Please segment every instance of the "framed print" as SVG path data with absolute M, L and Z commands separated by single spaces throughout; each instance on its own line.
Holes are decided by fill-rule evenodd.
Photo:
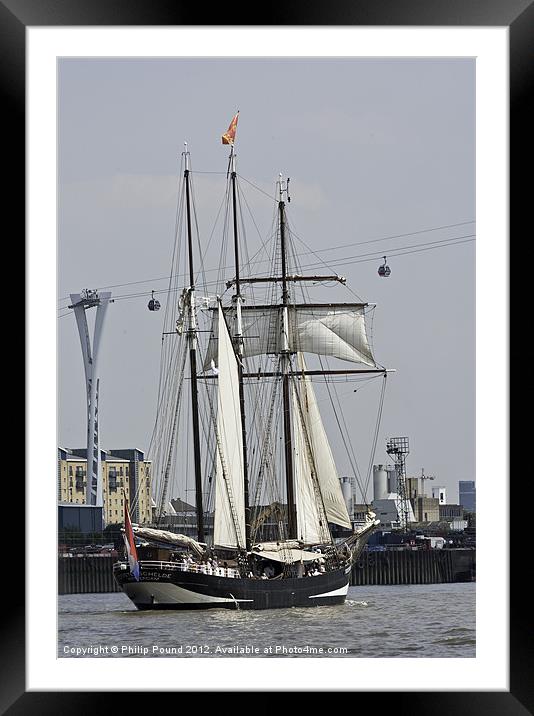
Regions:
M 20 575 L 11 593 L 13 606 L 3 630 L 5 671 L 9 676 L 2 695 L 4 711 L 15 714 L 77 708 L 80 697 L 102 705 L 103 691 L 139 691 L 370 691 L 370 698 L 405 704 L 410 710 L 465 713 L 478 709 L 485 712 L 524 713 L 533 706 L 529 684 L 526 634 L 529 626 L 523 590 L 515 585 L 521 571 L 514 565 L 519 529 L 513 516 L 515 483 L 508 465 L 508 298 L 508 132 L 512 138 L 512 158 L 519 155 L 513 137 L 525 130 L 525 114 L 522 109 L 531 65 L 528 49 L 532 41 L 532 6 L 526 1 L 484 8 L 468 2 L 454 12 L 436 3 L 417 8 L 411 3 L 391 3 L 387 10 L 343 4 L 329 9 L 298 5 L 274 10 L 267 26 L 247 25 L 248 13 L 243 12 L 238 23 L 226 24 L 226 18 L 212 17 L 223 24 L 198 25 L 196 14 L 181 7 L 171 11 L 166 4 L 137 5 L 118 9 L 95 3 L 60 4 L 52 9 L 34 2 L 19 3 L 4 1 L 1 8 L 4 64 L 3 91 L 11 122 L 12 146 L 19 149 L 12 165 L 15 170 L 11 185 L 12 203 L 22 212 L 24 180 L 27 236 L 28 366 L 27 382 L 29 398 L 26 487 L 26 583 L 24 589 Z M 156 242 L 176 220 L 176 232 L 190 237 L 198 229 L 205 238 L 211 233 L 201 211 L 225 217 L 228 222 L 221 235 L 231 253 L 220 257 L 219 267 L 226 265 L 238 244 L 238 230 L 229 218 L 250 223 L 256 205 L 243 200 L 241 216 L 232 202 L 232 177 L 242 175 L 259 197 L 277 190 L 269 186 L 270 165 L 256 173 L 247 170 L 255 161 L 239 151 L 240 133 L 246 147 L 261 147 L 257 154 L 276 162 L 276 171 L 286 171 L 291 176 L 291 166 L 283 167 L 281 149 L 285 143 L 275 135 L 285 131 L 291 159 L 302 175 L 277 179 L 280 212 L 272 229 L 277 236 L 285 234 L 284 211 L 288 210 L 288 228 L 295 236 L 295 253 L 309 254 L 306 265 L 313 268 L 316 283 L 341 282 L 339 275 L 324 277 L 325 264 L 345 269 L 352 261 L 370 274 L 363 281 L 366 296 L 379 290 L 394 309 L 395 277 L 402 273 L 402 256 L 427 257 L 420 269 L 432 272 L 419 286 L 431 288 L 442 281 L 443 311 L 448 324 L 428 321 L 425 350 L 432 356 L 433 343 L 437 344 L 435 366 L 442 358 L 443 333 L 449 330 L 447 360 L 457 374 L 449 389 L 471 395 L 455 417 L 448 415 L 451 435 L 472 430 L 471 451 L 462 456 L 468 474 L 476 452 L 476 474 L 480 476 L 476 587 L 476 642 L 462 620 L 456 625 L 453 604 L 461 612 L 464 598 L 451 591 L 435 597 L 435 623 L 433 628 L 430 605 L 425 638 L 417 621 L 417 603 L 403 602 L 408 591 L 388 592 L 392 629 L 398 627 L 401 613 L 409 617 L 405 626 L 389 638 L 379 618 L 367 623 L 368 641 L 364 622 L 358 636 L 359 649 L 348 654 L 332 652 L 336 658 L 317 658 L 315 653 L 273 653 L 257 661 L 263 654 L 238 651 L 242 647 L 257 648 L 257 641 L 247 642 L 254 629 L 275 634 L 299 633 L 295 618 L 309 620 L 321 610 L 305 609 L 287 610 L 287 624 L 264 618 L 268 611 L 247 611 L 248 592 L 231 594 L 233 610 L 216 612 L 232 616 L 232 622 L 209 620 L 211 634 L 219 630 L 220 638 L 204 633 L 206 612 L 195 610 L 195 621 L 172 622 L 175 629 L 190 629 L 189 637 L 167 638 L 165 624 L 170 625 L 170 611 L 155 611 L 141 623 L 135 616 L 147 617 L 148 611 L 134 611 L 139 605 L 127 590 L 108 593 L 109 600 L 89 602 L 82 593 L 58 614 L 58 540 L 57 505 L 62 476 L 57 460 L 58 446 L 79 444 L 87 420 L 78 390 L 82 365 L 79 340 L 84 341 L 81 308 L 76 315 L 79 336 L 73 318 L 76 295 L 85 308 L 88 298 L 80 290 L 97 288 L 80 283 L 95 275 L 99 294 L 116 302 L 108 310 L 126 318 L 122 325 L 114 318 L 103 328 L 102 361 L 111 361 L 115 377 L 101 384 L 99 420 L 109 422 L 109 414 L 121 415 L 121 426 L 108 439 L 116 443 L 104 456 L 106 480 L 108 508 L 118 513 L 109 522 L 129 524 L 127 492 L 111 506 L 110 485 L 138 470 L 152 471 L 137 434 L 147 422 L 135 412 L 166 412 L 156 390 L 143 386 L 142 373 L 157 387 L 158 367 L 146 356 L 157 356 L 142 345 L 163 329 L 163 337 L 176 331 L 176 315 L 169 324 L 157 323 L 166 311 L 162 285 L 169 280 L 165 260 L 153 260 L 155 255 L 171 254 L 171 246 Z M 318 208 L 330 217 L 343 200 L 347 207 L 354 201 L 376 205 L 370 215 L 376 217 L 374 225 L 365 226 L 365 211 L 354 232 L 364 246 L 343 252 L 350 242 L 336 235 L 336 221 L 320 218 Z M 226 466 L 220 443 L 233 440 L 241 424 L 238 412 L 227 418 L 235 426 L 226 434 L 216 416 L 224 413 L 220 397 L 216 413 L 211 406 L 217 439 L 211 459 L 225 482 L 237 459 Z M 344 112 L 346 98 L 336 107 L 333 96 L 342 97 L 345 86 L 353 108 L 375 101 L 383 119 L 356 127 Z M 192 520 L 202 489 L 195 494 L 194 468 L 196 459 L 194 433 L 187 433 L 188 448 L 179 453 L 191 474 L 179 508 L 190 502 Z M 340 357 L 329 333 L 328 347 L 318 348 L 319 330 L 301 323 L 296 311 L 294 332 L 308 351 L 312 345 L 316 354 Z M 213 356 L 207 347 L 203 363 L 213 379 L 221 380 L 223 317 L 216 330 Z M 299 201 L 304 208 L 304 237 L 314 228 L 325 236 L 333 226 L 331 244 L 306 246 L 299 225 L 290 223 Z M 76 475 L 68 469 L 91 470 L 80 453 L 65 451 L 65 490 L 76 488 Z M 526 189 L 512 171 L 510 205 L 516 218 L 528 203 L 520 201 Z M 198 144 L 197 137 L 211 134 L 216 123 L 218 135 L 214 139 L 222 153 L 215 162 Z M 167 509 L 171 493 L 151 493 L 147 478 L 147 510 Z M 402 297 L 408 306 L 420 301 L 430 311 L 430 295 L 416 296 L 405 276 Z M 270 397 L 273 405 L 279 400 L 281 415 L 276 440 L 287 446 L 288 432 L 284 433 L 285 396 L 282 389 L 278 398 Z M 191 161 L 195 185 L 183 184 L 183 203 L 176 208 L 176 175 L 187 176 Z M 215 197 L 217 173 L 223 183 L 228 180 L 229 209 L 220 209 Z M 472 298 L 472 314 L 468 320 L 458 316 L 454 293 Z M 301 450 L 306 455 L 313 474 L 319 470 L 313 458 L 309 428 L 304 428 Z M 396 427 L 402 433 L 401 404 L 409 402 L 409 392 L 401 398 L 392 397 L 394 408 L 398 399 L 398 421 L 387 425 L 389 444 Z M 228 570 L 241 570 L 239 560 L 225 564 L 210 553 L 209 570 L 227 569 L 224 578 L 232 578 Z M 309 559 L 320 581 L 321 560 L 300 545 L 303 576 L 309 571 L 304 562 Z M 324 636 L 314 635 L 309 644 L 342 647 L 344 638 L 336 639 L 325 631 Z M 265 354 L 276 354 L 279 346 L 268 325 L 265 329 Z M 88 366 L 96 359 L 97 330 L 84 358 L 89 389 Z M 366 153 L 369 143 L 379 146 L 385 161 L 381 168 Z M 132 527 L 131 538 L 126 547 L 131 571 L 138 555 Z M 399 296 L 396 347 L 402 344 L 404 315 Z M 417 207 L 420 225 L 410 224 L 409 190 L 401 185 L 403 179 L 412 190 L 414 216 Z M 365 353 L 360 335 L 357 351 L 360 360 L 375 369 L 374 357 Z M 226 646 L 216 654 L 197 652 L 201 637 L 211 650 L 216 642 Z M 476 340 L 476 433 L 468 413 L 475 405 L 474 349 Z M 299 393 L 289 387 L 286 401 L 299 413 Z M 66 318 L 72 323 L 68 339 L 74 347 L 67 359 L 64 347 Z M 227 516 L 237 510 L 235 501 L 240 499 L 233 488 L 228 493 Z M 197 127 L 187 136 L 175 136 L 172 124 L 179 121 L 179 132 L 187 132 L 186 117 Z M 338 328 L 334 342 L 342 340 L 345 358 L 352 341 Z M 419 653 L 399 648 L 399 639 L 406 645 L 425 643 L 425 649 Z M 216 315 L 219 286 L 204 308 Z M 457 196 L 456 213 L 448 212 L 443 196 Z M 475 585 L 465 607 L 475 620 Z M 380 346 L 378 317 L 372 327 L 372 345 Z M 238 454 L 253 437 L 244 431 L 240 442 L 236 442 Z M 169 650 L 186 644 L 196 646 L 187 655 Z M 244 513 L 243 546 L 252 513 Z M 336 595 L 340 586 L 333 583 L 320 594 Z M 443 191 L 425 191 L 431 181 L 439 181 Z M 218 259 L 213 253 L 206 267 L 215 273 Z M 260 338 L 251 332 L 248 341 L 262 340 L 257 317 L 254 326 Z M 185 252 L 179 271 L 192 270 Z M 191 239 L 189 259 L 201 257 Z M 256 127 L 247 127 L 247 101 Z M 361 608 L 357 620 L 371 619 L 371 612 Z M 349 213 L 340 217 L 339 227 L 349 227 Z M 230 385 L 236 375 L 242 381 L 243 364 L 228 379 Z M 443 456 L 436 459 L 444 475 L 448 464 Z M 62 395 L 60 406 L 72 403 L 72 414 L 59 407 L 58 392 Z M 412 430 L 424 430 L 424 421 L 420 415 Z M 142 523 L 139 501 L 133 527 Z M 299 435 L 294 417 L 288 435 Z M 357 189 L 358 198 L 343 186 L 349 182 Z M 194 603 L 205 601 L 206 590 L 200 590 Z M 387 237 L 400 239 L 396 245 L 380 243 Z M 364 388 L 359 383 L 345 392 L 355 394 Z M 230 603 L 227 590 L 214 597 Z M 315 399 L 305 386 L 307 407 Z M 405 146 L 399 146 L 400 135 L 412 138 Z M 114 363 L 113 353 L 125 352 L 120 362 Z M 314 180 L 305 180 L 304 168 L 311 170 Z M 215 522 L 213 529 L 223 535 L 225 527 Z M 391 132 L 394 117 L 396 129 L 402 122 L 402 133 Z M 163 599 L 150 593 L 148 605 Z M 162 648 L 160 653 L 143 651 L 156 645 Z M 456 262 L 442 257 L 455 250 Z M 397 224 L 388 223 L 388 212 L 397 217 Z M 234 521 L 235 538 L 240 546 L 239 528 Z M 301 544 L 321 544 L 316 536 Z M 233 157 L 234 141 L 237 149 L 238 172 Z M 450 467 L 451 481 L 462 479 Z M 266 551 L 255 550 L 264 565 Z M 243 620 L 248 619 L 246 630 L 238 637 Z M 245 325 L 251 312 L 244 302 Z M 250 579 L 260 579 L 250 564 Z M 157 626 L 159 637 L 145 635 Z M 372 439 L 375 417 L 375 412 L 368 431 Z M 276 257 L 272 270 L 283 270 Z M 246 399 L 235 392 L 245 411 Z M 445 454 L 448 435 L 441 435 Z M 410 475 L 421 469 L 410 463 Z M 477 239 L 475 279 L 474 235 Z M 493 503 L 497 500 L 499 505 L 498 521 Z M 62 495 L 59 503 L 75 501 Z M 133 459 L 125 449 L 140 453 Z M 194 395 L 187 382 L 185 395 Z M 291 519 L 288 507 L 287 518 L 291 537 Z M 261 252 L 264 239 L 260 239 L 256 248 Z M 427 489 L 441 484 L 438 477 Z M 433 196 L 441 196 L 441 203 L 433 203 Z M 184 364 L 192 357 L 184 350 Z M 274 505 L 274 497 L 260 503 Z M 177 284 L 173 289 L 176 299 L 180 295 Z M 314 622 L 313 630 L 320 631 L 322 625 Z M 424 449 L 415 454 L 426 460 Z M 112 618 L 120 610 L 120 623 Z M 113 636 L 104 638 L 106 626 Z M 456 161 L 462 170 L 450 169 Z M 508 101 L 513 111 L 508 121 Z M 266 292 L 262 312 L 269 302 Z M 108 325 L 112 335 L 106 345 Z M 302 377 L 309 369 L 301 364 Z M 421 388 L 418 405 L 424 404 Z M 229 545 L 227 535 L 219 544 Z M 421 114 L 433 120 L 421 122 Z M 421 231 L 438 233 L 416 236 Z M 334 629 L 348 628 L 340 622 Z M 259 402 L 267 403 L 267 392 Z M 501 337 L 496 341 L 495 325 Z M 312 368 L 326 368 L 322 362 Z M 234 678 L 238 667 L 242 677 Z M 464 349 L 458 344 L 465 338 Z

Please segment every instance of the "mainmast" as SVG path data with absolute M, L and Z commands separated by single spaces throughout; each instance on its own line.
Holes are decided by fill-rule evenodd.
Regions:
M 236 319 L 234 339 L 235 348 L 238 358 L 238 368 L 239 394 L 241 421 L 243 456 L 244 499 L 245 511 L 245 531 L 246 549 L 249 550 L 251 546 L 251 519 L 249 499 L 249 489 L 245 411 L 245 404 L 243 378 L 243 344 L 242 315 L 241 308 L 243 299 L 241 294 L 240 271 L 239 243 L 237 217 L 236 176 L 234 147 L 233 142 L 231 146 L 230 160 L 232 196 L 234 244 L 235 272 L 235 294 L 233 298 L 236 309 Z
M 289 293 L 287 283 L 287 259 L 285 229 L 285 204 L 283 200 L 283 195 L 287 190 L 287 181 L 285 187 L 280 173 L 279 182 L 279 199 L 278 203 L 281 247 L 282 295 L 282 341 L 281 364 L 283 395 L 283 420 L 286 476 L 287 505 L 288 515 L 288 538 L 293 539 L 297 537 L 297 526 L 295 500 L 293 466 L 293 453 L 291 427 L 290 398 L 290 364 L 288 314 Z
M 189 313 L 190 318 L 187 333 L 189 344 L 192 411 L 194 463 L 197 523 L 198 541 L 205 542 L 203 510 L 202 483 L 198 398 L 197 365 L 197 330 L 195 308 L 195 282 L 193 256 L 193 247 L 191 223 L 189 154 L 185 143 L 184 157 L 185 161 L 184 179 L 186 194 L 186 210 L 190 285 L 188 293 Z

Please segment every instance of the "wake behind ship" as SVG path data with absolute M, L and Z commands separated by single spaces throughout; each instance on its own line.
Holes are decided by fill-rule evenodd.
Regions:
M 286 214 L 290 180 L 279 178 L 273 203 L 272 249 L 269 255 L 264 241 L 261 249 L 270 264 L 267 271 L 250 259 L 245 241 L 242 198 L 234 150 L 238 114 L 222 138 L 231 147 L 225 196 L 228 201 L 222 233 L 221 267 L 226 265 L 228 252 L 233 253 L 233 274 L 219 277 L 215 294 L 197 294 L 197 284 L 210 285 L 195 267 L 195 254 L 204 263 L 203 249 L 194 233 L 196 218 L 189 151 L 184 152 L 173 263 L 165 313 L 157 419 L 153 442 L 158 488 L 155 528 L 132 525 L 126 499 L 124 534 L 128 560 L 114 564 L 115 579 L 138 609 L 193 609 L 220 608 L 261 609 L 342 604 L 346 598 L 351 568 L 378 522 L 369 508 L 358 525 L 352 524 L 319 406 L 328 397 L 352 466 L 354 456 L 346 421 L 342 418 L 335 384 L 383 378 L 378 417 L 381 413 L 387 372 L 374 358 L 367 330 L 367 316 L 375 307 L 364 302 L 319 303 L 310 299 L 308 285 L 346 282 L 336 274 L 303 274 L 298 264 L 293 235 Z M 196 539 L 163 528 L 169 517 L 169 493 L 180 479 L 185 494 L 194 480 Z M 205 516 L 213 513 L 213 533 L 207 534 Z M 179 293 L 178 277 L 185 275 L 189 278 Z M 319 399 L 313 384 L 319 382 L 324 395 Z M 148 309 L 155 310 L 161 305 L 152 298 Z M 342 367 L 330 367 L 329 360 L 342 361 Z

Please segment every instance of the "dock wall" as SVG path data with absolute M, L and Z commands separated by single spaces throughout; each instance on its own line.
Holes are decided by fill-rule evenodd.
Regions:
M 382 552 L 363 552 L 358 561 L 353 565 L 350 586 L 369 585 L 426 584 L 475 581 L 476 567 L 476 549 L 434 549 L 413 551 L 407 550 L 390 550 Z M 114 579 L 112 569 L 115 558 L 111 556 L 90 556 L 58 557 L 58 594 L 105 593 L 121 591 Z
M 122 591 L 113 577 L 112 565 L 117 559 L 111 556 L 89 556 L 58 557 L 58 594 L 100 593 L 117 592 Z
M 390 550 L 382 552 L 365 551 L 360 556 L 359 560 L 353 566 L 350 583 L 352 586 L 365 585 L 427 584 L 475 581 L 476 569 L 476 549 L 432 549 L 430 550 Z

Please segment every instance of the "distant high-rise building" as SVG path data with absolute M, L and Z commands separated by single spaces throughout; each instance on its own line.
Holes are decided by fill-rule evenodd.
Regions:
M 476 490 L 475 481 L 459 481 L 459 502 L 467 512 L 476 512 Z

